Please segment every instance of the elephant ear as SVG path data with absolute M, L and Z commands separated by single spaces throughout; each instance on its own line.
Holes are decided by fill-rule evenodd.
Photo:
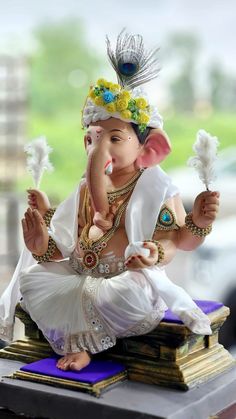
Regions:
M 169 140 L 166 134 L 162 130 L 158 129 L 152 129 L 149 134 L 145 142 L 144 147 L 140 155 L 136 161 L 137 166 L 141 168 L 144 167 L 149 167 L 154 166 L 161 162 L 171 151 L 171 145 Z

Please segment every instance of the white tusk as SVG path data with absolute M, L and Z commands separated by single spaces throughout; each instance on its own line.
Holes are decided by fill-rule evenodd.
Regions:
M 105 166 L 105 174 L 108 175 L 112 174 L 113 170 L 112 160 L 111 162 L 111 160 L 107 162 Z

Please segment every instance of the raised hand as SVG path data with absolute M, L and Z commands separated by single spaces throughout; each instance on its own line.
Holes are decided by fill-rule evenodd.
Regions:
M 130 270 L 143 269 L 152 266 L 156 264 L 158 260 L 158 249 L 155 243 L 146 241 L 148 242 L 146 242 L 142 243 L 145 248 L 150 250 L 150 255 L 147 257 L 140 254 L 135 254 L 127 258 L 125 262 L 126 267 Z
M 31 208 L 28 208 L 22 221 L 23 234 L 24 238 L 25 244 L 29 251 L 39 256 L 43 255 L 47 252 L 49 236 L 46 225 L 40 213 L 35 209 L 32 212 Z
M 219 196 L 220 196 L 219 192 L 203 191 L 205 192 L 200 193 L 195 200 L 193 210 L 193 217 L 192 217 L 194 224 L 201 228 L 205 228 L 214 221 L 218 212 L 219 206 Z
M 27 190 L 28 194 L 28 203 L 30 207 L 32 210 L 37 209 L 42 216 L 47 212 L 47 210 L 51 208 L 51 206 L 48 198 L 46 194 L 43 192 L 39 190 L 35 189 L 29 189 Z

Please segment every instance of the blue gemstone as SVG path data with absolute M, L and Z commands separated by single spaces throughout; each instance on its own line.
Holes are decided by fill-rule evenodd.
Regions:
M 126 76 L 130 76 L 134 75 L 137 71 L 138 68 L 136 64 L 134 63 L 127 62 L 125 63 L 119 63 L 118 66 L 120 73 Z
M 167 212 L 166 212 L 162 215 L 162 219 L 164 222 L 168 222 L 171 221 L 171 217 L 169 213 Z

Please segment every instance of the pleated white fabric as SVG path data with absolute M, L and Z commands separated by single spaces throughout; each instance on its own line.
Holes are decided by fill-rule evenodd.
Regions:
M 21 297 L 19 286 L 19 277 L 22 270 L 28 267 L 36 264 L 35 260 L 25 246 L 24 246 L 14 273 L 9 285 L 5 290 L 0 299 L 0 339 L 7 341 L 11 341 L 13 338 L 14 318 L 15 308 Z
M 67 260 L 60 262 L 50 262 L 25 268 L 20 274 L 20 293 L 18 287 L 18 296 L 23 295 L 23 305 L 48 340 L 55 352 L 62 354 L 87 350 L 92 353 L 96 353 L 115 345 L 117 337 L 136 335 L 146 333 L 156 327 L 163 317 L 167 306 L 180 317 L 188 327 L 196 333 L 205 334 L 211 334 L 210 323 L 209 319 L 196 305 L 183 289 L 175 285 L 167 278 L 164 269 L 156 266 L 136 271 L 127 271 L 108 278 L 100 277 L 96 278 L 88 275 L 81 275 L 74 271 Z M 125 223 L 126 230 L 129 241 L 128 251 L 132 253 L 132 249 L 141 246 L 139 242 L 152 237 L 159 212 L 162 205 L 172 196 L 176 195 L 178 191 L 169 178 L 158 166 L 144 171 L 137 182 L 126 210 Z M 71 256 L 77 244 L 78 228 L 79 189 L 59 206 L 52 220 L 50 233 L 56 242 L 64 257 Z M 8 306 L 10 305 L 10 293 L 9 297 Z
M 55 262 L 38 265 L 25 271 L 21 277 L 21 292 L 23 296 L 23 306 L 30 314 L 32 318 L 38 325 L 54 350 L 60 354 L 87 350 L 92 353 L 97 353 L 115 345 L 117 337 L 136 335 L 146 333 L 158 324 L 163 317 L 166 306 L 160 298 L 156 287 L 153 288 L 153 281 L 148 278 L 141 272 L 132 273 L 128 271 L 110 278 L 97 278 L 76 274 L 69 265 L 68 260 L 60 263 Z

